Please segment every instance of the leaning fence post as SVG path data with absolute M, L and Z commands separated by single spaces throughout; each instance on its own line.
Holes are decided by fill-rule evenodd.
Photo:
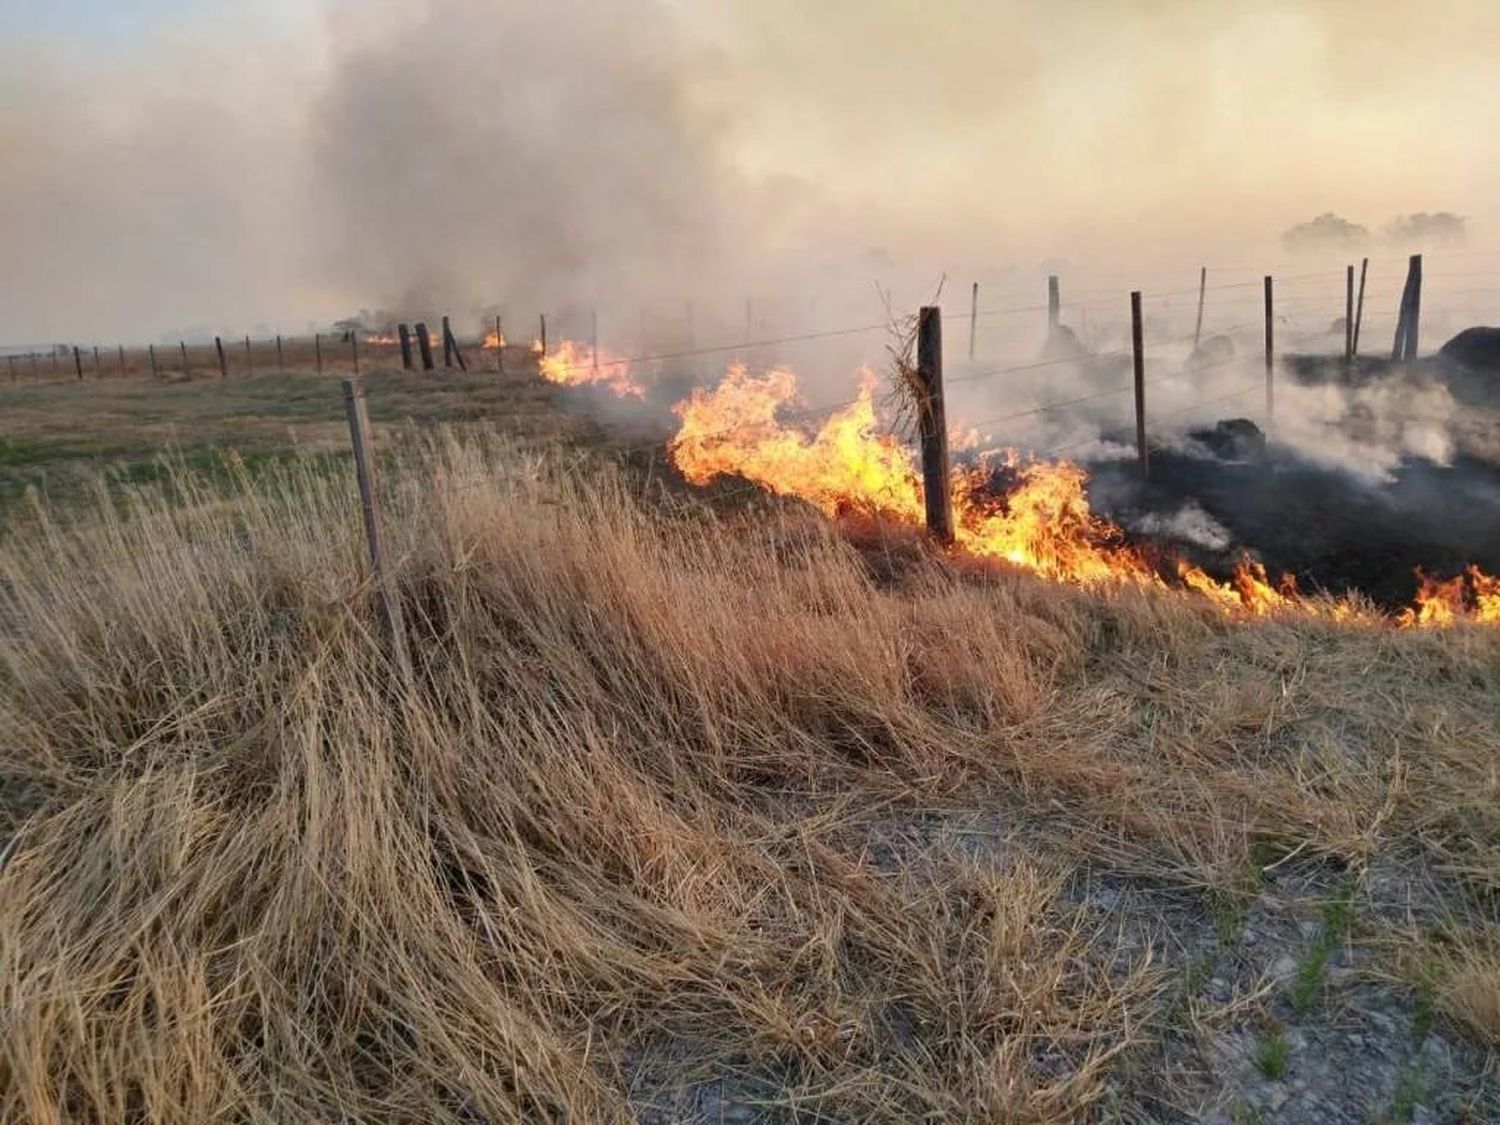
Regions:
M 1049 337 L 1056 333 L 1060 323 L 1060 296 L 1059 279 L 1057 275 L 1049 275 L 1048 280 L 1048 329 Z
M 467 364 L 457 340 L 452 331 L 447 317 L 444 317 L 444 344 L 445 352 L 451 351 L 452 359 L 456 361 L 460 370 L 467 374 Z M 452 367 L 452 361 L 447 366 Z
M 1353 327 L 1354 305 L 1354 268 L 1352 263 L 1346 266 L 1346 296 L 1344 325 L 1345 331 L 1345 360 L 1346 366 L 1353 364 Z
M 1193 346 L 1196 351 L 1200 343 L 1205 304 L 1207 267 L 1203 265 L 1200 269 L 1200 285 L 1199 289 Z
M 1416 353 L 1420 300 L 1421 276 L 1421 254 L 1414 254 L 1409 259 L 1408 272 L 1402 294 L 1392 352 L 1392 361 L 1414 360 Z
M 1274 415 L 1274 392 L 1273 387 L 1274 365 L 1274 310 L 1273 277 L 1267 274 L 1264 278 L 1264 321 L 1265 409 L 1268 425 Z
M 919 385 L 918 415 L 926 522 L 929 532 L 942 543 L 952 543 L 954 536 L 951 504 L 949 455 L 943 385 L 940 307 L 921 307 L 918 324 L 916 373 Z
M 1351 349 L 1351 357 L 1357 357 L 1358 352 L 1368 264 L 1369 258 L 1365 256 L 1362 260 L 1354 321 L 1354 325 Z
M 1141 291 L 1132 291 L 1130 296 L 1132 331 L 1133 375 L 1137 454 L 1142 477 L 1149 477 L 1149 465 L 1146 435 L 1144 357 L 1144 344 Z
M 408 325 L 401 322 L 398 326 L 398 336 L 403 369 L 408 371 L 412 370 L 413 364 L 410 329 Z
M 1404 360 L 1414 361 L 1417 357 L 1420 317 L 1422 278 L 1422 254 L 1413 254 L 1409 262 L 1409 282 L 1411 289 L 1405 346 Z
M 363 383 L 357 377 L 343 380 L 343 392 L 351 436 L 368 550 L 376 585 L 381 598 L 393 658 L 404 680 L 409 683 L 412 674 L 400 601 L 386 565 L 383 530 L 376 496 L 372 450 L 373 442 Z
M 431 346 L 429 329 L 425 322 L 418 322 L 414 327 L 421 359 L 424 371 L 432 371 L 435 367 Z
M 223 346 L 221 337 L 215 336 L 215 344 L 221 378 L 227 378 L 227 362 Z

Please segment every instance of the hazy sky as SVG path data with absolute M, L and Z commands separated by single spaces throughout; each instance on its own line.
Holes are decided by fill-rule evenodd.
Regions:
M 312 319 L 404 300 L 561 302 L 629 289 L 645 298 L 703 291 L 731 277 L 809 276 L 879 260 L 955 273 L 1055 257 L 1114 263 L 1281 257 L 1279 232 L 1328 209 L 1378 229 L 1399 212 L 1448 209 L 1465 214 L 1483 243 L 1500 224 L 1500 4 L 1490 0 L 1252 3 L 1236 0 L 949 0 L 678 0 L 632 3 L 591 0 L 0 0 L 0 229 L 10 261 L 0 308 L 0 342 L 153 338 L 170 332 L 304 327 Z

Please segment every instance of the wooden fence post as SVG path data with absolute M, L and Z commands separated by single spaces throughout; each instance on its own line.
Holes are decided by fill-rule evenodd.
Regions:
M 1143 478 L 1149 477 L 1149 462 L 1146 435 L 1144 357 L 1144 342 L 1141 291 L 1132 291 L 1130 296 L 1132 331 L 1133 373 L 1136 437 L 1139 467 Z
M 1274 363 L 1274 312 L 1273 279 L 1272 275 L 1265 275 L 1264 280 L 1264 347 L 1266 420 L 1268 425 L 1274 415 L 1274 394 L 1273 385 Z
M 227 361 L 221 337 L 215 335 L 215 345 L 221 378 L 227 378 Z
M 1049 275 L 1048 280 L 1048 332 L 1049 338 L 1056 333 L 1060 320 L 1060 296 L 1059 279 L 1057 275 Z
M 435 366 L 431 346 L 429 329 L 425 322 L 416 322 L 414 329 L 422 364 L 424 371 L 433 371 Z
M 315 333 L 314 341 L 315 343 L 315 359 L 316 371 L 319 376 L 323 375 L 323 370 L 321 344 L 321 333 Z
M 73 355 L 77 379 L 81 381 L 83 378 L 83 370 L 81 358 L 81 352 L 79 346 L 73 346 Z
M 445 353 L 451 354 L 452 360 L 456 360 L 458 366 L 461 371 L 467 374 L 467 364 L 457 340 L 452 331 L 447 317 L 445 317 L 443 328 Z M 451 361 L 448 364 L 449 368 L 453 365 Z
M 12 383 L 17 382 L 17 377 L 15 365 L 15 356 L 10 354 L 7 358 Z
M 398 326 L 398 336 L 403 369 L 408 371 L 412 370 L 413 364 L 410 329 L 408 325 L 401 322 Z
M 1354 304 L 1354 268 L 1351 262 L 1346 268 L 1346 286 L 1345 345 L 1345 361 L 1347 367 L 1353 364 L 1353 326 Z
M 1195 351 L 1200 344 L 1205 305 L 1207 268 L 1203 265 L 1200 269 L 1200 284 L 1198 296 L 1197 311 L 1193 344 Z
M 1421 254 L 1413 254 L 1409 260 L 1408 271 L 1401 299 L 1392 353 L 1392 361 L 1410 361 L 1416 356 L 1420 306 L 1420 294 L 1422 275 Z
M 977 281 L 972 283 L 971 292 L 971 316 L 968 346 L 968 357 L 972 360 L 975 356 L 977 332 L 977 313 L 979 284 Z
M 246 357 L 247 374 L 252 376 L 254 372 L 253 363 L 253 356 L 250 336 L 247 334 L 244 339 L 244 345 Z
M 93 346 L 94 371 L 96 378 L 102 378 L 102 366 L 100 354 L 98 346 Z
M 350 333 L 351 353 L 353 373 L 356 379 L 359 375 L 358 331 L 351 329 Z
M 930 533 L 942 543 L 951 543 L 954 537 L 948 441 L 944 398 L 940 307 L 925 306 L 919 312 L 916 360 L 920 394 L 918 413 L 926 522 Z
M 1368 264 L 1369 258 L 1365 256 L 1362 260 L 1356 306 L 1351 351 L 1351 355 L 1357 358 L 1358 352 Z
M 277 334 L 275 339 L 276 341 L 276 352 L 278 373 L 284 373 L 284 363 L 282 339 L 281 335 Z
M 1413 361 L 1417 358 L 1419 334 L 1422 280 L 1422 254 L 1413 254 L 1409 261 L 1408 282 L 1410 289 L 1407 318 L 1407 329 L 1404 339 L 1405 349 L 1403 358 L 1408 361 Z
M 541 356 L 545 359 L 548 349 L 546 314 L 542 313 L 539 317 L 540 321 L 540 332 Z
M 372 451 L 373 442 L 363 384 L 358 378 L 343 380 L 343 392 L 353 448 L 368 551 L 377 590 L 381 598 L 393 659 L 405 682 L 409 684 L 412 673 L 400 600 L 387 568 L 383 530 L 376 492 Z
M 179 345 L 181 355 L 183 376 L 186 378 L 189 373 L 189 365 L 187 349 L 184 341 L 180 340 Z
M 454 365 L 453 356 L 453 340 L 449 316 L 445 315 L 441 319 L 442 341 L 444 364 L 445 368 L 451 369 Z
M 31 365 L 33 377 L 39 378 L 39 362 L 37 354 L 33 352 L 30 355 Z
M 502 328 L 502 318 L 498 314 L 495 319 L 495 329 L 497 345 L 496 347 L 497 359 L 497 373 L 504 375 L 504 370 L 503 354 L 504 352 L 504 338 Z
M 119 368 L 122 376 L 126 375 L 126 361 L 125 350 L 122 343 L 118 347 Z
M 156 353 L 155 354 L 154 344 L 148 344 L 148 352 L 151 374 L 154 380 L 159 378 L 159 374 Z

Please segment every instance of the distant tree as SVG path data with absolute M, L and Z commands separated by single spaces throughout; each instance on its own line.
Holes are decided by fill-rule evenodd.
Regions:
M 1369 240 L 1369 230 L 1363 226 L 1349 221 L 1333 213 L 1329 212 L 1289 228 L 1282 236 L 1283 243 L 1289 251 L 1296 253 L 1340 249 L 1359 249 Z
M 1433 213 L 1421 212 L 1398 216 L 1386 226 L 1386 236 L 1392 244 L 1400 246 L 1440 246 L 1462 244 L 1467 238 L 1466 218 L 1444 211 Z

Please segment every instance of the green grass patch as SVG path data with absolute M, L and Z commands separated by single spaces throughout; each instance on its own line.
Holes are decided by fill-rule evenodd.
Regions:
M 1305 1015 L 1321 991 L 1326 973 L 1327 965 L 1333 954 L 1346 938 L 1352 923 L 1354 909 L 1353 900 L 1354 890 L 1351 884 L 1325 903 L 1320 928 L 1313 942 L 1300 961 L 1290 989 L 1289 1000 L 1293 1012 L 1299 1017 Z
M 1255 1059 L 1257 1067 L 1264 1077 L 1270 1080 L 1279 1080 L 1284 1076 L 1290 1055 L 1290 1046 L 1283 1031 L 1277 1030 L 1261 1041 L 1257 1048 Z

